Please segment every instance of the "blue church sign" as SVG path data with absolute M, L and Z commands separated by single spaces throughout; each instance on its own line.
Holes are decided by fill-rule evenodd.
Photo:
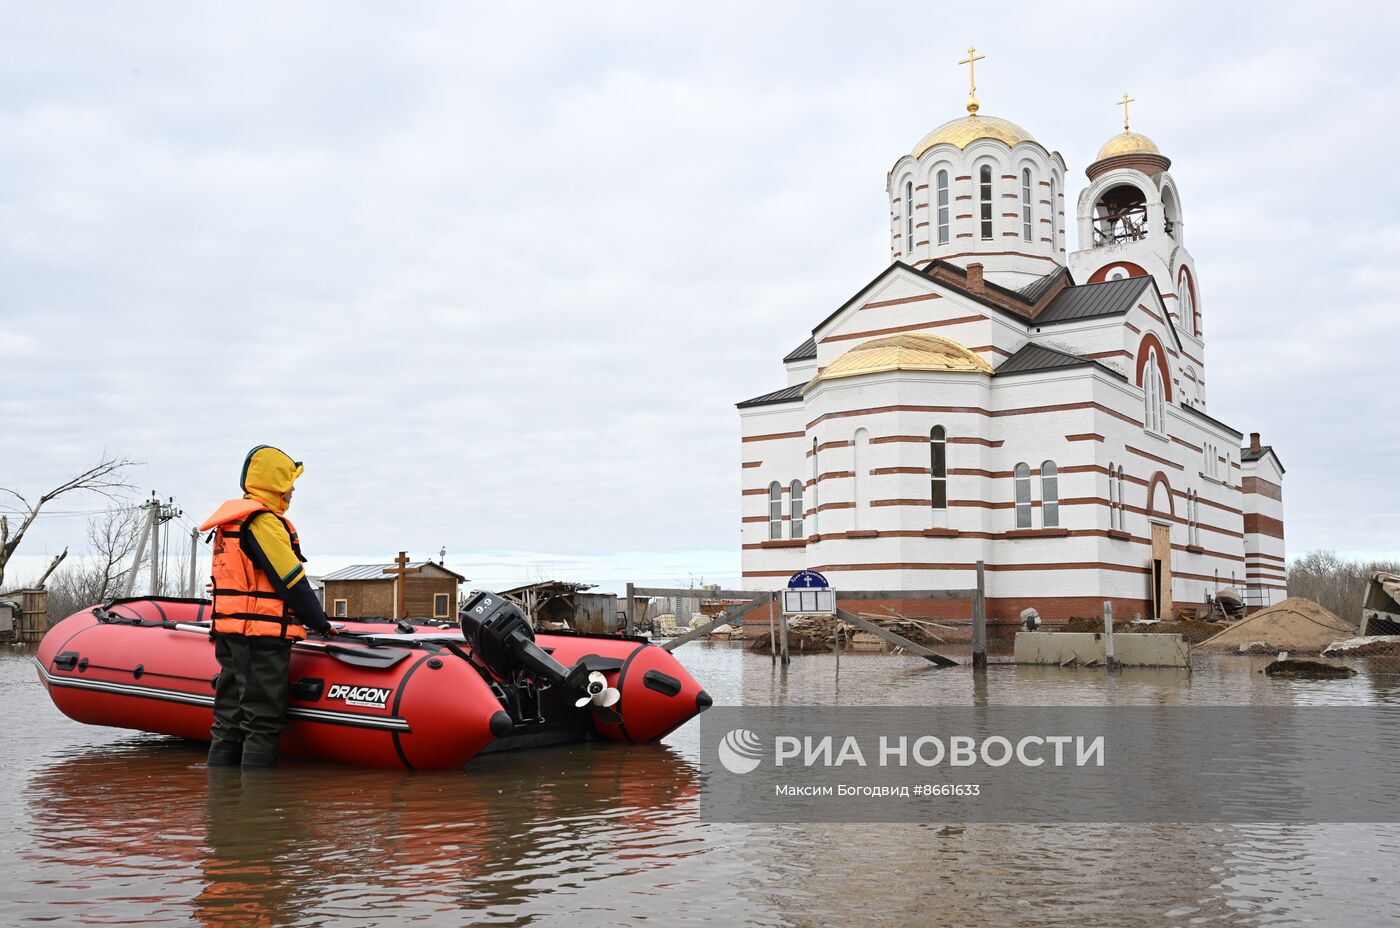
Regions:
M 793 575 L 788 582 L 788 589 L 828 589 L 830 585 L 823 575 L 815 571 L 803 570 Z

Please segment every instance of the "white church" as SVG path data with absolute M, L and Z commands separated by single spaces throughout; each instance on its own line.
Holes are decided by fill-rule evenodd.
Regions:
M 1023 608 L 1034 607 L 1048 622 L 1099 614 L 1110 599 L 1116 616 L 1168 617 L 1202 606 L 1217 589 L 1234 586 L 1256 607 L 1285 597 L 1281 462 L 1271 447 L 1208 415 L 1205 354 L 1206 305 L 1187 241 L 1183 198 L 1156 143 L 1128 128 L 1128 96 L 1124 95 L 1124 129 L 1100 148 L 1073 212 L 1078 248 L 1068 252 L 1065 160 L 1011 121 L 980 114 L 974 85 L 965 116 L 936 127 L 889 170 L 891 263 L 843 304 L 834 308 L 784 360 L 786 387 L 739 403 L 742 437 L 742 573 L 747 590 L 779 589 L 799 569 L 821 570 L 838 590 L 918 590 L 974 587 L 976 564 L 984 561 L 989 621 L 1014 624 Z

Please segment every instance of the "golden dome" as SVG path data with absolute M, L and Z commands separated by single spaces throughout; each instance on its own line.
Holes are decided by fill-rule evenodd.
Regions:
M 1101 160 L 1119 155 L 1134 154 L 1161 154 L 1158 148 L 1152 140 L 1141 134 L 1125 130 L 1125 131 L 1113 137 L 1104 144 L 1099 151 L 1096 160 Z
M 916 159 L 934 146 L 940 144 L 951 144 L 960 149 L 964 149 L 973 142 L 984 139 L 992 139 L 1011 146 L 1034 139 L 1028 132 L 1010 121 L 990 116 L 981 116 L 974 114 L 946 122 L 932 131 L 915 146 L 913 155 Z
M 961 344 L 943 337 L 911 333 L 905 333 L 864 342 L 844 353 L 822 371 L 814 382 L 892 371 L 936 371 L 992 374 L 994 370 L 987 361 Z

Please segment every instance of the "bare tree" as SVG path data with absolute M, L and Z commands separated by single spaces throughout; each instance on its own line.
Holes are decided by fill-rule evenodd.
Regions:
M 139 570 L 149 559 L 149 554 L 139 563 L 131 563 L 144 522 L 140 508 L 117 506 L 89 519 L 87 525 L 88 553 L 69 562 L 56 573 L 48 586 L 50 614 L 61 617 L 98 603 L 105 603 L 116 596 L 128 571 Z
M 0 487 L 0 494 L 12 496 L 20 504 L 19 525 L 12 531 L 8 516 L 0 515 L 0 587 L 3 587 L 6 566 L 17 548 L 45 505 L 67 494 L 81 492 L 91 492 L 113 500 L 133 487 L 126 479 L 125 471 L 136 463 L 125 458 L 110 455 L 104 452 L 98 463 L 41 495 L 33 502 L 13 488 Z

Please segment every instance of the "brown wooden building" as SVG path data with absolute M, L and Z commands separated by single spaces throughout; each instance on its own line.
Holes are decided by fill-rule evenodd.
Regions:
M 400 588 L 393 563 L 357 565 L 341 569 L 322 578 L 325 611 L 330 618 L 367 618 L 452 619 L 456 618 L 459 586 L 466 578 L 433 561 L 407 562 L 407 572 L 403 575 Z M 401 589 L 404 602 L 398 603 Z

